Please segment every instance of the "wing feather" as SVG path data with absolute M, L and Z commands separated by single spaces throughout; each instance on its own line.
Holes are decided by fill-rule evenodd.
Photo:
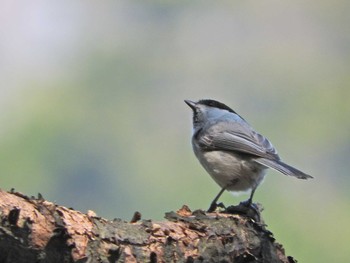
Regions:
M 283 174 L 296 177 L 300 179 L 306 179 L 313 178 L 313 177 L 279 160 L 271 160 L 264 158 L 256 158 L 255 161 L 259 163 L 275 170 L 282 173 Z
M 302 179 L 308 179 L 313 177 L 281 161 L 276 150 L 269 140 L 260 134 L 256 132 L 245 122 L 228 122 L 220 121 L 222 122 L 212 123 L 202 130 L 199 130 L 196 136 L 200 147 L 204 150 L 216 150 L 238 152 L 255 156 L 254 161 L 270 168 L 277 170 L 283 174 L 293 176 Z
M 205 133 L 200 134 L 197 136 L 199 143 L 199 145 L 208 150 L 219 150 L 239 152 L 261 157 L 280 160 L 278 154 L 276 150 L 273 146 L 270 141 L 260 134 L 254 131 L 249 125 L 245 123 L 235 122 L 219 122 L 210 126 Z

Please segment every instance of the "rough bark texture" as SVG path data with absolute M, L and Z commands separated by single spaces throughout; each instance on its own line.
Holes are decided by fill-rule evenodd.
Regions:
M 47 201 L 42 198 L 30 198 L 14 191 L 8 192 L 0 190 L 0 263 L 35 262 L 140 262 L 237 262 L 241 263 L 256 262 L 277 262 L 290 263 L 295 262 L 293 258 L 285 256 L 282 246 L 276 242 L 261 220 L 255 220 L 250 217 L 236 214 L 214 213 L 206 213 L 200 210 L 192 212 L 185 206 L 177 212 L 166 213 L 165 221 L 156 222 L 149 220 L 143 220 L 139 221 L 140 215 L 136 213 L 131 223 L 118 219 L 112 221 L 97 217 L 91 210 L 86 214 Z

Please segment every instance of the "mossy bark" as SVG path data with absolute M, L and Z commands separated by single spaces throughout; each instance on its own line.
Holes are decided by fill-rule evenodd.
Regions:
M 185 206 L 177 212 L 166 213 L 164 221 L 138 220 L 140 215 L 136 214 L 131 222 L 115 219 L 111 221 L 98 217 L 91 210 L 86 214 L 47 201 L 42 198 L 30 198 L 14 191 L 8 192 L 0 190 L 0 263 L 39 262 L 132 262 L 237 262 L 241 263 L 256 262 L 272 263 L 277 262 L 290 263 L 295 262 L 292 257 L 285 256 L 282 246 L 276 242 L 261 220 L 255 220 L 245 215 L 221 213 L 206 213 L 201 210 L 192 212 Z

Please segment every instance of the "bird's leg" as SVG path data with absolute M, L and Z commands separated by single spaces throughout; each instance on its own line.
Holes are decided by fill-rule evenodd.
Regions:
M 259 207 L 255 204 L 252 202 L 255 191 L 257 187 L 257 186 L 253 188 L 252 189 L 249 199 L 240 203 L 239 206 L 242 207 L 242 205 L 244 209 L 251 209 L 257 214 L 259 214 Z
M 255 209 L 257 208 L 255 207 L 254 206 L 253 202 L 252 202 L 255 191 L 257 187 L 256 187 L 252 188 L 252 189 L 249 199 L 245 201 L 240 202 L 239 206 L 243 206 L 248 207 L 246 208 L 253 207 Z
M 217 201 L 225 190 L 226 190 L 226 187 L 223 187 L 211 203 L 211 204 L 208 210 L 206 211 L 208 212 L 212 212 L 216 210 L 214 209 L 216 209 L 218 205 L 217 206 Z
M 256 188 L 258 187 L 256 187 L 252 188 L 252 189 L 249 199 L 243 202 L 240 203 L 246 206 L 249 207 L 253 204 L 252 203 L 253 198 Z
M 225 211 L 226 213 L 235 214 L 242 214 L 254 219 L 255 221 L 260 222 L 260 213 L 262 210 L 262 208 L 252 202 L 253 196 L 257 187 L 253 187 L 250 196 L 251 197 L 247 200 L 242 202 L 238 205 L 234 206 L 235 205 L 227 207 Z

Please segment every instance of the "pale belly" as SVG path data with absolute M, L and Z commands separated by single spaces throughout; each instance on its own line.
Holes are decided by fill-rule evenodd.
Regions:
M 225 188 L 229 191 L 246 191 L 250 189 L 255 188 L 262 182 L 266 172 L 266 167 L 257 163 L 253 161 L 249 157 L 243 158 L 239 155 L 231 152 L 216 151 L 212 151 L 201 153 L 195 151 L 195 153 L 200 162 L 205 169 L 207 171 L 220 187 Z

